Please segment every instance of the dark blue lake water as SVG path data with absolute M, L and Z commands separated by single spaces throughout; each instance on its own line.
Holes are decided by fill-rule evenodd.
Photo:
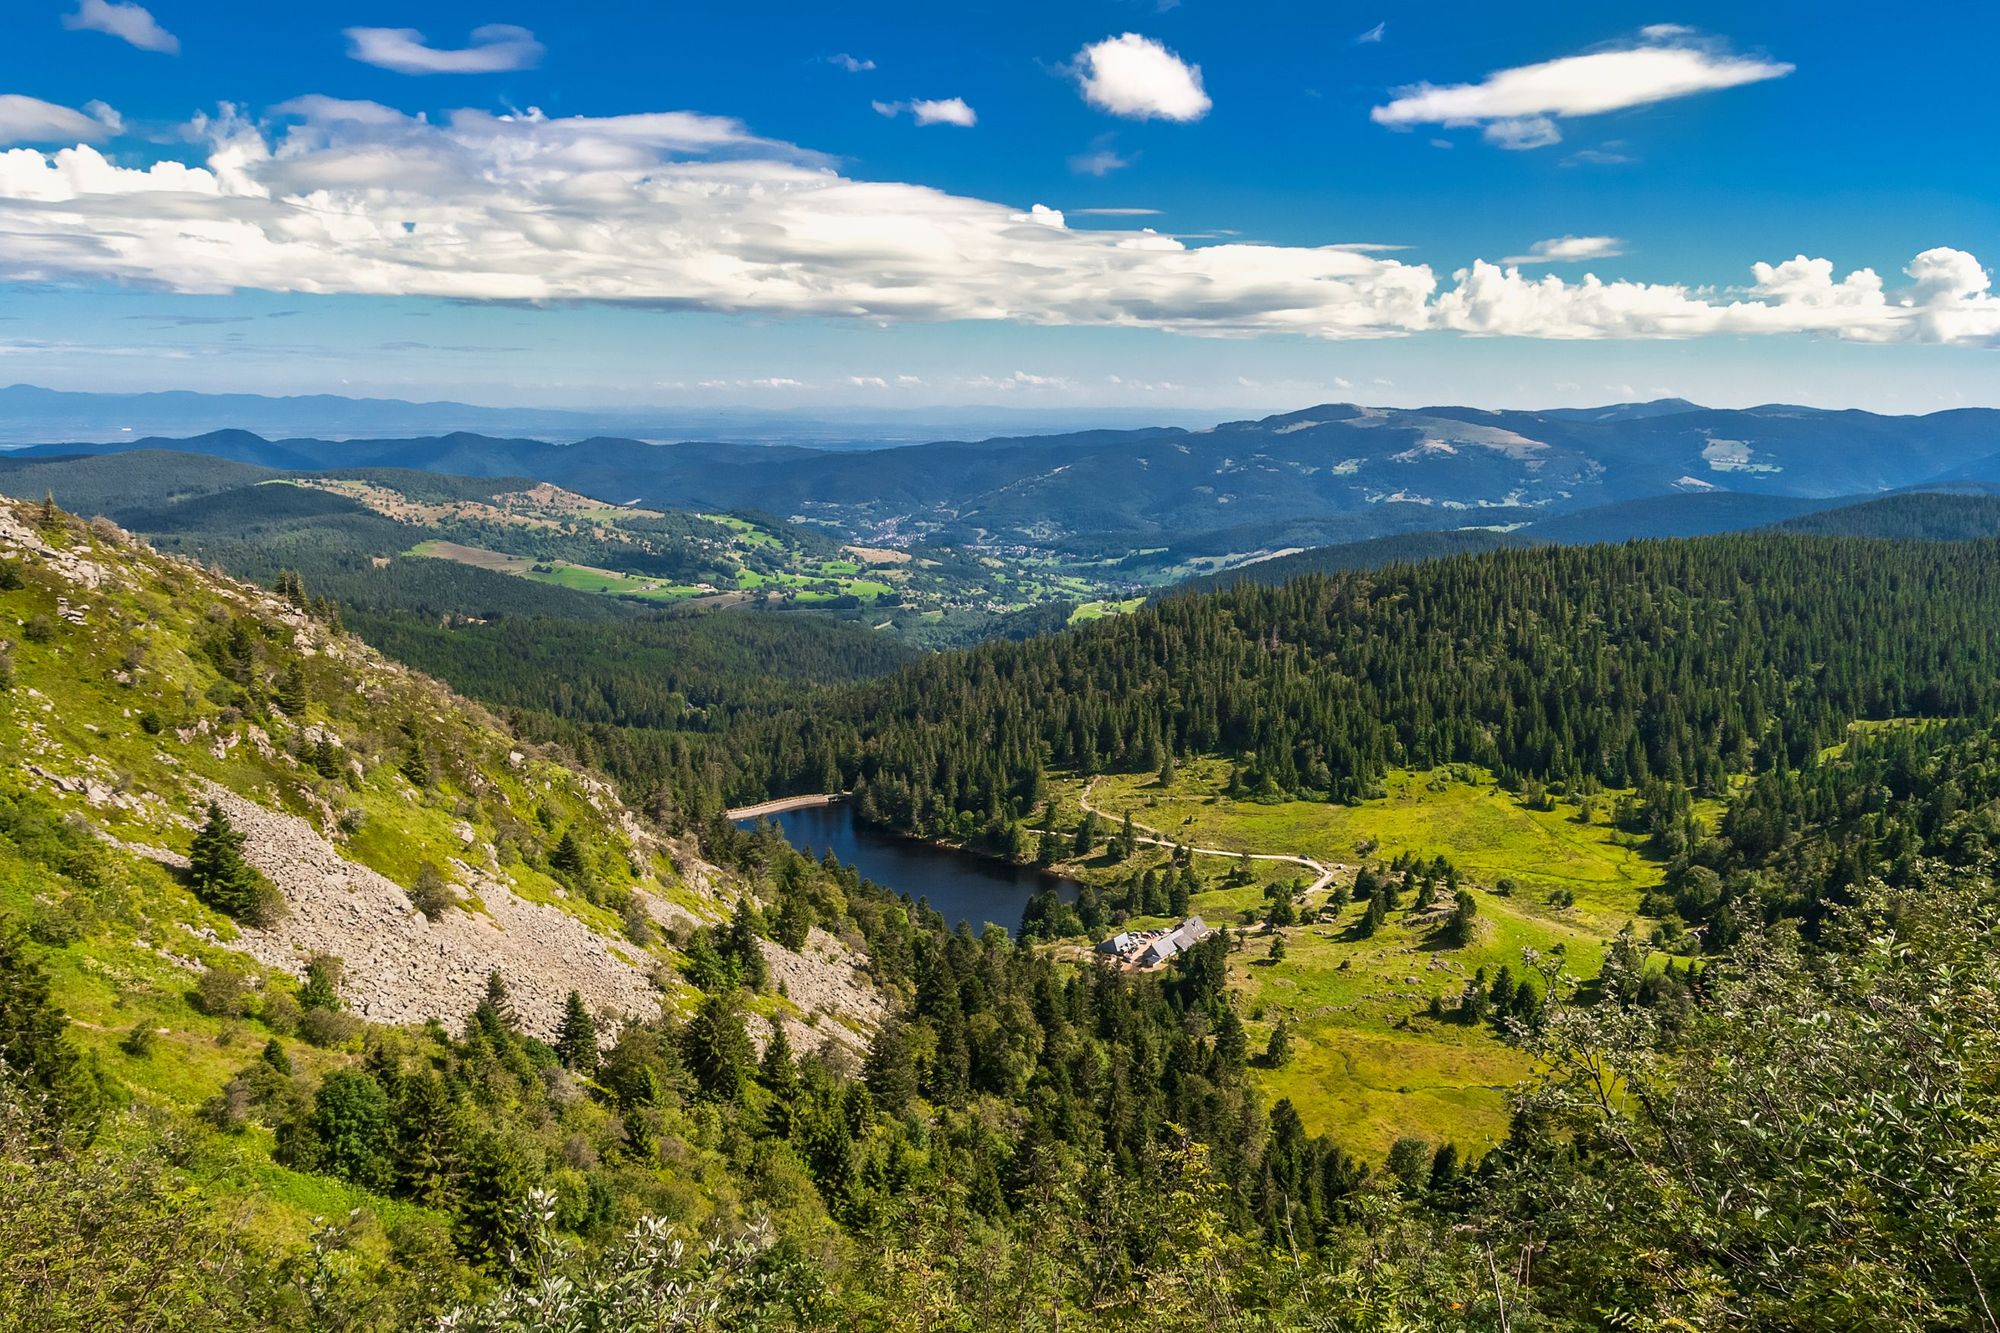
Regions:
M 989 921 L 1013 933 L 1031 896 L 1041 885 L 1054 885 L 1066 900 L 1076 899 L 1077 882 L 1029 867 L 1019 867 L 889 834 L 860 823 L 845 803 L 796 809 L 768 817 L 794 847 L 816 858 L 830 848 L 839 861 L 854 866 L 866 878 L 885 888 L 926 901 L 950 923 L 968 922 L 976 933 Z

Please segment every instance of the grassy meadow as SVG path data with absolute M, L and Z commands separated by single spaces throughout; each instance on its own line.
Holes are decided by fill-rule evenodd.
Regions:
M 1185 845 L 1229 852 L 1298 854 L 1337 868 L 1333 884 L 1302 903 L 1301 924 L 1286 929 L 1283 960 L 1269 960 L 1270 939 L 1262 925 L 1268 883 L 1315 878 L 1308 868 L 1282 862 L 1254 861 L 1251 884 L 1231 883 L 1240 863 L 1231 856 L 1195 856 L 1204 887 L 1192 904 L 1212 925 L 1257 923 L 1232 961 L 1232 980 L 1258 1050 L 1281 1019 L 1293 1024 L 1292 1058 L 1280 1068 L 1258 1068 L 1254 1078 L 1268 1099 L 1290 1098 L 1311 1130 L 1333 1132 L 1352 1150 L 1378 1157 L 1405 1134 L 1478 1152 L 1498 1142 L 1507 1130 L 1507 1090 L 1531 1072 L 1527 1060 L 1487 1027 L 1428 1017 L 1432 996 L 1451 1002 L 1478 971 L 1525 973 L 1523 950 L 1565 950 L 1570 972 L 1587 977 L 1600 968 L 1605 943 L 1635 917 L 1641 894 L 1661 881 L 1663 867 L 1632 837 L 1603 822 L 1617 793 L 1600 796 L 1587 823 L 1573 802 L 1532 810 L 1482 770 L 1465 767 L 1388 774 L 1383 797 L 1352 806 L 1302 801 L 1259 802 L 1229 798 L 1227 762 L 1195 759 L 1182 766 L 1168 787 L 1152 775 L 1107 775 L 1090 784 L 1087 800 L 1114 830 L 1123 814 Z M 1419 915 L 1408 895 L 1373 937 L 1361 938 L 1355 928 L 1366 907 L 1350 900 L 1354 871 L 1361 862 L 1385 864 L 1403 854 L 1451 861 L 1479 910 L 1471 944 L 1447 948 L 1438 937 L 1451 897 L 1440 890 L 1441 906 Z M 1104 855 L 1056 868 L 1103 885 L 1168 858 L 1164 850 L 1145 848 L 1131 862 L 1116 864 Z M 1064 810 L 1079 811 L 1085 783 L 1071 778 L 1059 786 Z M 1494 890 L 1504 879 L 1514 883 L 1507 896 Z

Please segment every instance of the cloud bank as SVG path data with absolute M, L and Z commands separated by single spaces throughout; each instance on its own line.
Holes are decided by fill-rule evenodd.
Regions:
M 416 296 L 495 302 L 599 302 L 660 308 L 911 321 L 982 320 L 1143 328 L 1221 336 L 1393 337 L 1440 329 L 1472 335 L 1548 338 L 1649 338 L 1800 333 L 1878 342 L 2000 342 L 2000 302 L 1974 256 L 1941 246 L 1916 256 L 1894 289 L 1868 268 L 1837 276 L 1831 261 L 1803 256 L 1754 266 L 1749 284 L 1732 290 L 1524 274 L 1518 265 L 1474 261 L 1442 282 L 1430 266 L 1357 246 L 1199 245 L 1145 229 L 1069 229 L 1060 211 L 965 197 L 914 184 L 853 179 L 810 151 L 756 136 L 734 119 L 679 112 L 593 118 L 457 111 L 436 122 L 374 103 L 305 96 L 258 124 L 229 109 L 204 123 L 206 163 L 119 164 L 85 142 L 50 153 L 27 147 L 0 152 L 0 281 L 108 280 L 195 294 L 240 290 Z M 0 100 L 0 114 L 46 122 L 50 104 Z M 1570 237 L 1544 243 L 1543 260 L 1609 239 Z
M 1679 25 L 1654 25 L 1641 31 L 1638 43 L 1494 72 L 1480 82 L 1440 86 L 1424 83 L 1398 89 L 1393 100 L 1370 111 L 1374 122 L 1397 129 L 1422 125 L 1479 126 L 1487 140 L 1505 148 L 1529 149 L 1561 141 L 1556 119 L 1590 116 L 1777 78 L 1793 73 L 1792 64 L 1734 55 Z

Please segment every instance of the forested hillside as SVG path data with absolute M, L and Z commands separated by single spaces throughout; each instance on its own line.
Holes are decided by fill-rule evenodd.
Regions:
M 994 829 L 1033 810 L 1050 770 L 1150 772 L 1169 755 L 1225 754 L 1239 762 L 1243 791 L 1359 799 L 1392 767 L 1468 761 L 1512 779 L 1633 789 L 1655 781 L 1719 795 L 1732 773 L 1805 760 L 1859 718 L 1978 715 L 2000 697 L 2000 546 L 1747 536 L 1596 547 L 1504 551 L 1176 598 L 1064 635 L 931 658 L 740 741 L 734 792 L 815 789 L 836 768 L 880 819 L 917 831 Z

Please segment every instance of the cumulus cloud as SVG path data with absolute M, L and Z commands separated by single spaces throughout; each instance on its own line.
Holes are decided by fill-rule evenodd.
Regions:
M 827 63 L 842 69 L 851 74 L 872 71 L 877 68 L 875 60 L 859 58 L 847 53 L 838 53 L 824 58 Z
M 896 321 L 991 320 L 1028 324 L 1135 327 L 1220 336 L 1284 333 L 1326 338 L 1381 338 L 1442 329 L 1474 335 L 1556 338 L 1667 338 L 1717 334 L 1821 334 L 1869 341 L 2000 342 L 2000 301 L 1973 255 L 1940 247 L 1917 256 L 1894 289 L 1866 268 L 1839 277 L 1823 257 L 1757 265 L 1738 290 L 1525 275 L 1518 265 L 1472 262 L 1443 289 L 1431 267 L 1351 245 L 1192 244 L 1194 239 L 1116 225 L 1072 231 L 1059 209 L 982 200 L 902 182 L 852 180 L 812 151 L 758 137 L 732 119 L 677 112 L 595 118 L 457 111 L 433 121 L 372 103 L 308 96 L 283 105 L 276 120 L 254 121 L 229 108 L 201 123 L 208 145 L 202 166 L 165 158 L 145 166 L 114 163 L 92 146 L 0 151 L 0 281 L 111 280 L 194 294 L 254 290 L 534 303 L 593 302 L 662 308 Z M 48 132 L 48 104 L 33 103 L 39 134 Z M 19 115 L 25 99 L 0 100 L 0 115 Z
M 870 104 L 878 114 L 892 118 L 908 112 L 919 126 L 942 124 L 971 129 L 977 122 L 976 112 L 960 97 L 944 99 L 888 102 L 877 100 Z
M 1561 140 L 1556 119 L 1594 115 L 1782 77 L 1794 71 L 1791 64 L 1733 54 L 1678 25 L 1654 25 L 1642 30 L 1636 44 L 1497 71 L 1477 83 L 1438 86 L 1426 82 L 1398 89 L 1393 100 L 1370 111 L 1374 122 L 1399 129 L 1425 124 L 1481 127 L 1489 141 L 1508 148 L 1538 148 Z
M 178 54 L 180 47 L 178 38 L 159 24 L 147 9 L 136 3 L 127 3 L 122 0 L 79 0 L 78 9 L 62 18 L 64 26 L 72 30 L 95 31 L 116 37 L 141 50 L 172 54 Z
M 1579 262 L 1618 257 L 1624 253 L 1623 242 L 1616 238 L 1604 236 L 1567 236 L 1537 241 L 1529 249 L 1528 254 L 1508 257 L 1502 263 L 1515 265 Z
M 1681 285 L 1601 281 L 1592 274 L 1573 284 L 1551 275 L 1536 279 L 1481 261 L 1453 275 L 1457 285 L 1433 303 L 1437 326 L 1477 334 L 1569 339 L 1634 337 L 1673 338 L 1735 334 L 1822 333 L 1862 342 L 2000 342 L 2000 300 L 1990 294 L 1990 277 L 1971 254 L 1941 246 L 1919 254 L 1904 270 L 1912 285 L 1894 294 L 1872 269 L 1857 269 L 1837 279 L 1831 261 L 1802 255 L 1779 263 L 1753 264 L 1753 284 L 1728 299 Z
M 460 49 L 440 49 L 429 46 L 422 31 L 406 28 L 355 27 L 346 29 L 352 59 L 404 74 L 474 74 L 508 72 L 531 68 L 539 63 L 545 48 L 527 28 L 506 24 L 488 24 L 471 30 L 468 47 Z
M 1130 32 L 1083 47 L 1070 65 L 1087 103 L 1111 114 L 1132 119 L 1156 118 L 1179 122 L 1199 121 L 1213 105 L 1203 87 L 1200 67 L 1186 63 L 1157 41 Z
M 123 123 L 120 114 L 101 101 L 92 101 L 81 111 L 20 94 L 0 94 L 0 144 L 62 142 L 74 140 L 95 142 L 122 131 Z

